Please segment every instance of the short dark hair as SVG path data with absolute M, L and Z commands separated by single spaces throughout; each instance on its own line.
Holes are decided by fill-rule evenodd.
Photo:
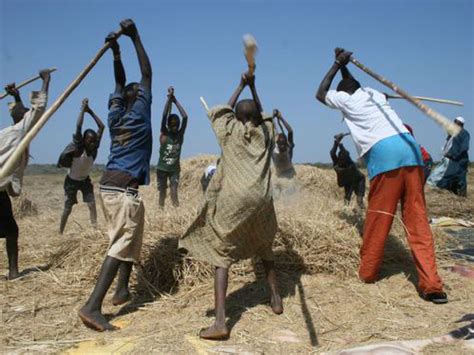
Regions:
M 339 83 L 337 87 L 337 91 L 343 91 L 348 93 L 351 94 L 353 93 L 361 87 L 360 83 L 356 80 L 352 78 L 343 78 Z
M 97 138 L 97 132 L 92 129 L 86 129 L 83 134 L 83 139 L 85 139 L 85 137 L 89 135 L 89 136 L 93 136 L 93 137 Z
M 124 89 L 124 91 L 135 90 L 137 90 L 139 85 L 140 84 L 136 82 L 132 82 L 128 84 L 127 84 Z
M 172 121 L 176 121 L 179 127 L 180 121 L 179 115 L 171 113 L 173 114 L 169 114 L 167 119 L 167 123 L 168 127 L 170 125 Z
M 238 102 L 235 108 L 235 111 L 238 118 L 241 118 L 254 121 L 260 119 L 261 115 L 254 100 L 250 99 L 243 99 Z

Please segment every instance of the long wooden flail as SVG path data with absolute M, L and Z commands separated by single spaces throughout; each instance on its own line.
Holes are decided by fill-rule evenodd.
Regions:
M 23 153 L 28 147 L 31 141 L 34 139 L 41 129 L 51 117 L 60 107 L 70 95 L 78 86 L 97 63 L 99 60 L 110 47 L 110 42 L 106 42 L 94 57 L 56 100 L 44 113 L 38 121 L 28 133 L 24 137 L 13 153 L 5 163 L 5 164 L 0 170 L 0 179 L 4 178 L 12 173 Z M 123 34 L 123 30 L 121 29 L 116 32 L 116 38 Z
M 434 103 L 449 104 L 459 106 L 464 106 L 463 102 L 452 100 L 435 98 L 422 96 L 413 96 L 413 98 L 423 101 L 436 102 Z M 392 99 L 406 99 L 400 95 L 386 94 L 385 94 L 387 98 Z
M 243 36 L 244 51 L 244 55 L 248 64 L 248 73 L 250 76 L 254 74 L 256 66 L 255 57 L 258 49 L 256 40 L 255 39 L 251 34 L 247 34 Z
M 412 96 L 392 82 L 385 78 L 379 75 L 372 70 L 361 63 L 358 60 L 351 56 L 350 60 L 353 64 L 372 77 L 394 91 L 402 97 L 414 105 L 419 109 L 426 115 L 446 130 L 447 133 L 452 136 L 456 136 L 460 132 L 460 127 L 448 119 L 443 115 L 432 109 L 423 103 L 418 99 Z
M 40 79 L 40 75 L 38 75 L 24 81 L 17 85 L 14 86 L 18 89 L 19 89 L 39 79 Z M 4 94 L 0 94 L 0 100 L 8 96 L 10 94 L 6 92 L 2 93 Z M 47 70 L 51 73 L 57 70 L 57 68 L 52 68 Z

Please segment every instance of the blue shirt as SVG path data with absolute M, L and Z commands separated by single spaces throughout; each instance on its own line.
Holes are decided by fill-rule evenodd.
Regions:
M 424 166 L 421 151 L 418 144 L 410 133 L 403 133 L 384 138 L 371 147 L 369 151 L 364 156 L 370 180 L 379 174 L 403 167 L 416 166 Z
M 127 112 L 126 105 L 122 92 L 110 95 L 109 106 L 108 122 L 111 140 L 110 152 L 106 169 L 125 172 L 137 179 L 140 185 L 147 185 L 150 181 L 150 162 L 152 151 L 151 99 L 151 93 L 140 84 L 138 91 L 137 97 L 131 109 Z

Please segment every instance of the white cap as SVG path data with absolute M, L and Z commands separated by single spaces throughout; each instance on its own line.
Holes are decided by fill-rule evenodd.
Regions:
M 454 121 L 456 121 L 460 123 L 464 124 L 465 122 L 464 118 L 460 116 L 459 116 L 457 117 L 456 117 Z

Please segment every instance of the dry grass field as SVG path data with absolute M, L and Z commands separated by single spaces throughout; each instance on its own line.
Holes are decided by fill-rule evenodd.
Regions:
M 387 246 L 381 281 L 366 286 L 357 279 L 358 253 L 363 216 L 354 206 L 343 207 L 342 192 L 336 185 L 334 171 L 303 165 L 297 166 L 298 181 L 296 193 L 276 201 L 279 225 L 275 248 L 285 310 L 282 316 L 271 313 L 267 292 L 258 261 L 246 261 L 233 265 L 228 292 L 228 323 L 232 330 L 230 341 L 214 343 L 202 341 L 197 337 L 199 330 L 213 321 L 213 280 L 211 267 L 179 256 L 176 249 L 178 239 L 193 218 L 201 198 L 199 178 L 203 170 L 216 157 L 202 156 L 183 161 L 180 191 L 181 208 L 173 209 L 168 200 L 165 212 L 157 209 L 156 183 L 142 189 L 146 210 L 145 236 L 141 262 L 132 273 L 133 301 L 122 307 L 112 307 L 109 294 L 104 303 L 104 312 L 122 329 L 108 333 L 97 333 L 84 327 L 77 316 L 77 311 L 86 300 L 93 286 L 107 247 L 108 239 L 104 229 L 102 212 L 99 207 L 99 231 L 90 227 L 87 207 L 82 202 L 75 206 L 63 236 L 57 233 L 63 204 L 63 171 L 53 174 L 31 174 L 25 177 L 24 196 L 15 203 L 20 231 L 20 268 L 26 272 L 23 278 L 9 282 L 0 280 L 0 347 L 2 352 L 18 353 L 33 352 L 51 352 L 90 353 L 94 352 L 139 353 L 304 353 L 335 352 L 360 345 L 401 340 L 425 339 L 442 336 L 467 324 L 456 322 L 466 315 L 474 313 L 474 280 L 451 272 L 450 267 L 460 262 L 452 258 L 448 250 L 454 243 L 442 229 L 434 229 L 439 269 L 450 299 L 447 305 L 435 305 L 419 299 L 415 287 L 416 277 L 410 252 L 407 247 L 401 221 L 396 217 Z M 474 177 L 471 173 L 467 200 L 442 191 L 427 189 L 427 199 L 430 217 L 448 216 L 474 221 Z M 424 353 L 447 354 L 472 353 L 463 341 L 447 344 L 437 343 L 425 346 Z M 7 274 L 7 264 L 3 238 L 0 242 L 1 253 L 0 274 Z M 92 178 L 97 187 L 99 176 L 97 172 Z

